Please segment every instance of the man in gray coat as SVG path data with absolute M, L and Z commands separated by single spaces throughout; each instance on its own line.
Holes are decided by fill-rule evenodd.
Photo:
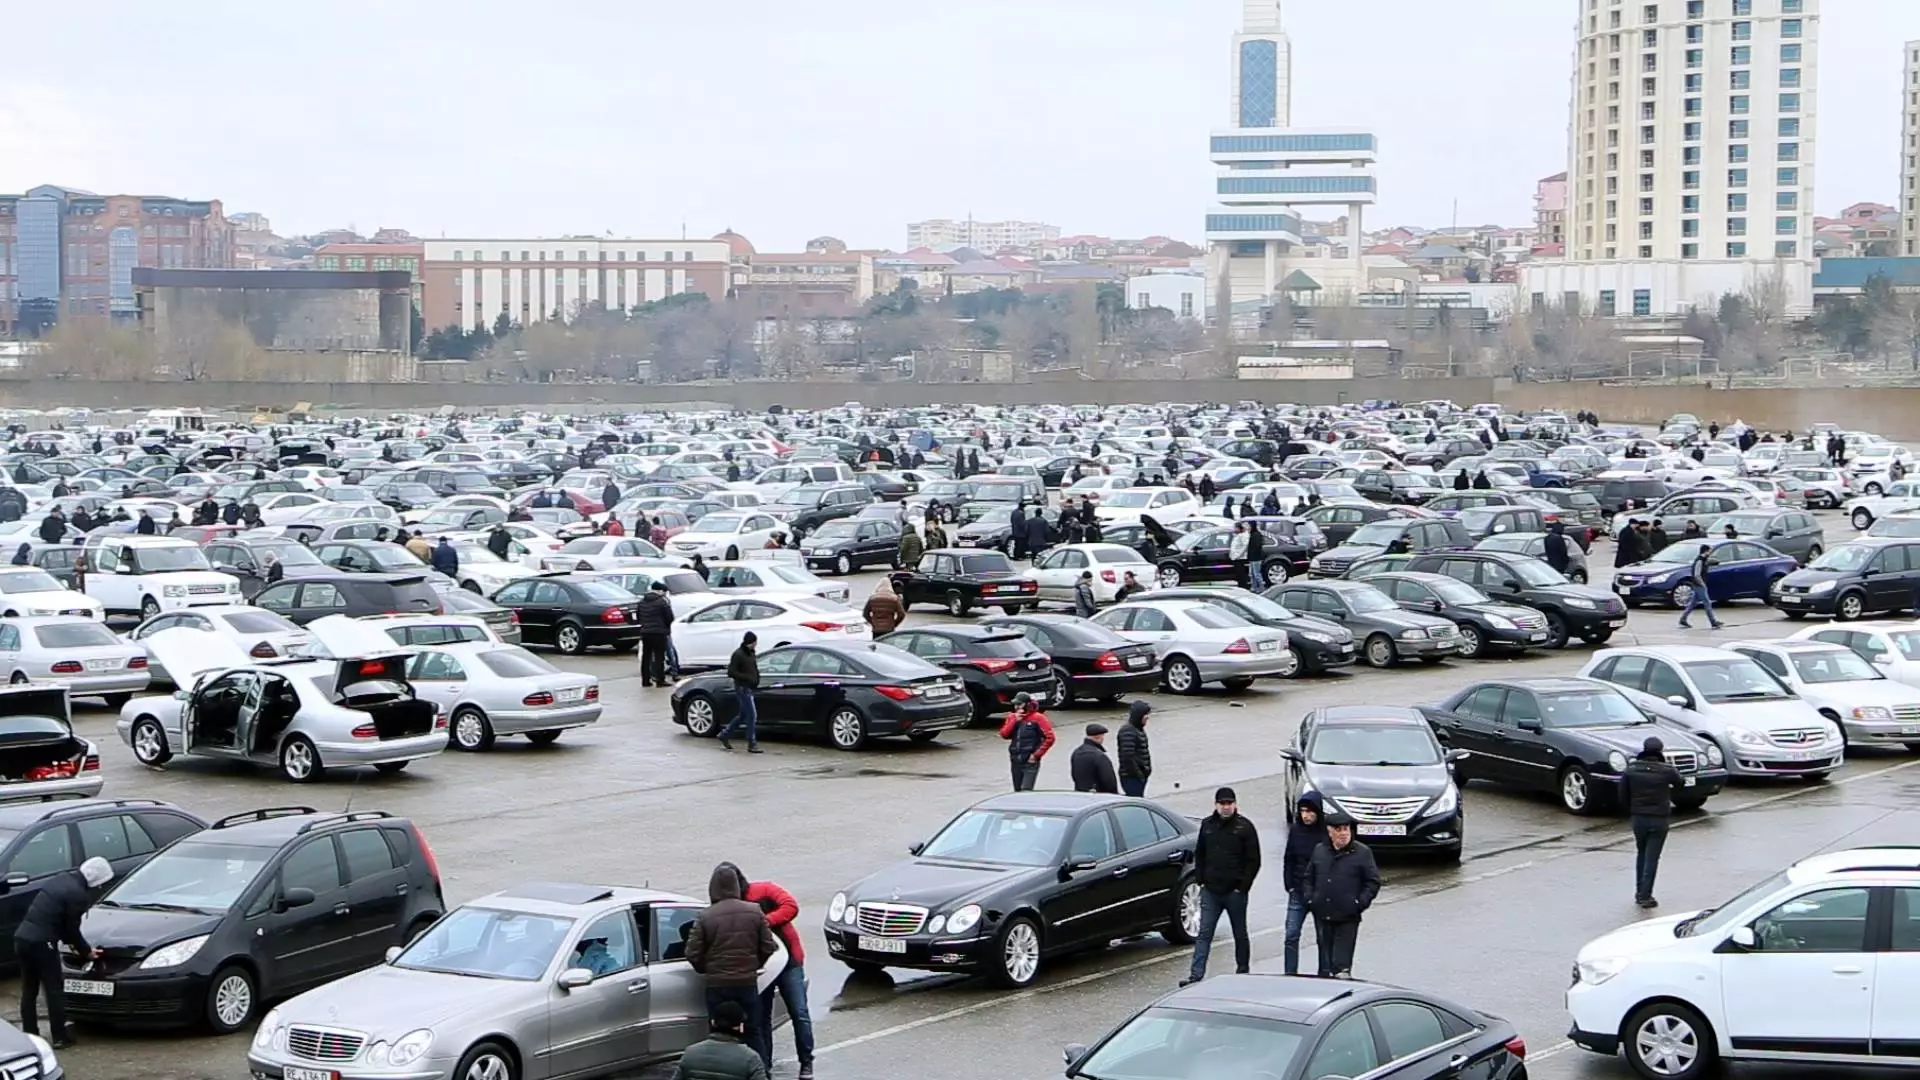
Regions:
M 733 1001 L 722 1001 L 710 1010 L 710 1038 L 687 1048 L 673 1070 L 670 1080 L 769 1080 L 770 1072 L 758 1053 L 747 1044 L 746 1032 L 747 1018 L 741 1007 Z

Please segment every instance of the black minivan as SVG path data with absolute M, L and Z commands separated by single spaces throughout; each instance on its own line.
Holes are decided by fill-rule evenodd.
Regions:
M 422 834 L 410 821 L 379 811 L 328 813 L 305 807 L 275 807 L 232 815 L 163 849 L 124 877 L 116 878 L 82 920 L 82 934 L 103 953 L 99 960 L 64 954 L 67 1010 L 75 1019 L 123 1027 L 182 1027 L 204 1023 L 224 1035 L 256 1021 L 263 1005 L 381 962 L 388 947 L 404 945 L 439 917 L 445 908 L 437 864 Z
M 1789 619 L 1802 619 L 1809 615 L 1827 615 L 1843 621 L 1858 619 L 1872 612 L 1896 611 L 1914 606 L 1915 584 L 1920 581 L 1920 543 L 1906 538 L 1867 538 L 1839 545 L 1781 579 L 1773 601 Z

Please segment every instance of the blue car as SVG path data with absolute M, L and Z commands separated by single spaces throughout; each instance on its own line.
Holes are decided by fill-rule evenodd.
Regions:
M 1692 598 L 1691 564 L 1702 543 L 1711 549 L 1707 581 L 1710 598 L 1717 603 L 1752 598 L 1770 602 L 1780 580 L 1797 569 L 1796 560 L 1758 541 L 1718 538 L 1701 541 L 1675 541 L 1652 558 L 1617 570 L 1612 587 L 1630 608 L 1649 602 L 1664 602 L 1683 607 Z

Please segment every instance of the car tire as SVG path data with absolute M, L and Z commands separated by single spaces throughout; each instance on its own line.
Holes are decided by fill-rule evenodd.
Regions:
M 946 594 L 945 601 L 946 609 L 949 615 L 956 618 L 963 618 L 969 613 L 970 605 L 965 596 L 957 590 L 951 590 Z
M 573 656 L 582 654 L 585 650 L 584 632 L 578 623 L 570 620 L 561 622 L 556 628 L 554 637 L 555 647 L 563 655 Z
M 1159 567 L 1156 573 L 1156 578 L 1161 588 L 1176 588 L 1180 586 L 1183 579 L 1179 566 L 1167 565 Z
M 1622 1025 L 1621 1040 L 1627 1061 L 1634 1071 L 1647 1080 L 1700 1080 L 1716 1069 L 1717 1041 L 1703 1017 L 1690 1006 L 1669 999 L 1649 1003 L 1634 1011 Z
M 1682 582 L 1674 587 L 1668 594 L 1668 601 L 1672 606 L 1684 610 L 1692 596 L 1694 586 L 1689 582 Z
M 519 1068 L 513 1055 L 498 1043 L 488 1041 L 474 1045 L 461 1059 L 452 1076 L 462 1080 L 518 1080 Z
M 556 742 L 562 735 L 562 729 L 543 729 L 526 733 L 529 743 L 535 746 L 548 746 Z
M 1600 646 L 1606 644 L 1614 635 L 1614 631 L 1612 627 L 1584 632 L 1580 638 L 1586 643 L 1592 646 Z
M 1070 675 L 1062 668 L 1055 666 L 1052 671 L 1053 685 L 1047 704 L 1050 709 L 1062 708 L 1075 703 L 1075 694 L 1072 688 Z
M 1254 677 L 1238 677 L 1230 679 L 1222 680 L 1221 686 L 1228 691 L 1237 693 L 1249 690 L 1254 685 Z
M 1857 507 L 1850 516 L 1850 523 L 1857 531 L 1864 531 L 1872 526 L 1874 519 L 1873 514 L 1864 507 Z
M 1392 668 L 1397 661 L 1397 651 L 1392 639 L 1388 635 L 1376 633 L 1366 639 L 1362 650 L 1363 658 L 1368 665 L 1380 669 Z
M 102 698 L 107 707 L 117 712 L 130 702 L 133 695 L 128 693 L 103 694 Z
M 22 685 L 30 682 L 30 677 L 23 671 L 14 671 L 9 679 L 9 685 Z
M 1865 604 L 1864 595 L 1858 591 L 1850 591 L 1841 595 L 1835 602 L 1834 617 L 1837 621 L 1856 621 L 1865 615 Z
M 1824 554 L 1824 549 L 1820 544 L 1815 544 L 1809 547 L 1806 557 L 1802 564 L 1804 566 L 1816 560 Z
M 384 775 L 396 775 L 406 770 L 411 761 L 377 762 L 374 767 L 377 773 Z
M 937 731 L 916 731 L 908 733 L 909 742 L 922 745 L 934 742 L 939 736 L 941 732 Z
M 163 766 L 173 755 L 168 746 L 164 731 L 158 721 L 152 717 L 142 716 L 135 721 L 129 732 L 129 741 L 136 760 L 149 767 Z
M 727 561 L 737 561 L 740 557 L 739 549 L 735 546 L 729 545 L 724 552 L 724 556 Z
M 475 595 L 484 595 L 482 589 L 477 581 L 470 579 L 462 583 L 461 587 L 465 590 Z
M 858 709 L 850 705 L 841 705 L 827 719 L 827 732 L 829 740 L 836 749 L 849 752 L 863 749 L 868 739 L 866 720 Z
M 1469 622 L 1463 622 L 1457 625 L 1461 638 L 1460 656 L 1467 659 L 1479 659 L 1487 652 L 1486 638 L 1477 625 Z
M 990 974 L 993 982 L 1004 988 L 1021 989 L 1031 985 L 1037 978 L 1040 970 L 1041 940 L 1039 928 L 1030 916 L 1021 915 L 1008 919 L 994 939 L 993 953 L 994 961 Z
M 843 552 L 835 559 L 835 572 L 842 577 L 851 574 L 854 569 L 853 561 L 848 553 Z
M 1168 658 L 1163 664 L 1163 681 L 1169 691 L 1174 693 L 1190 695 L 1199 693 L 1201 689 L 1201 677 L 1197 666 L 1189 658 L 1177 655 Z
M 454 748 L 466 752 L 483 752 L 492 749 L 497 738 L 489 720 L 483 711 L 473 706 L 463 706 L 454 712 L 449 723 L 449 741 Z
M 1574 814 L 1584 816 L 1593 813 L 1598 801 L 1591 775 L 1585 767 L 1576 763 L 1567 766 L 1561 770 L 1556 787 L 1556 793 L 1564 810 Z
M 260 1003 L 257 983 L 251 971 L 236 964 L 229 964 L 219 969 L 208 982 L 204 1011 L 209 1028 L 217 1034 L 230 1034 L 247 1026 L 258 1016 Z
M 1163 938 L 1172 946 L 1187 946 L 1193 944 L 1197 937 L 1200 919 L 1201 887 L 1197 878 L 1189 877 L 1182 880 L 1175 892 L 1174 908 L 1170 920 L 1161 931 Z
M 306 736 L 295 734 L 283 741 L 279 756 L 280 767 L 284 777 L 293 783 L 310 783 L 319 781 L 325 770 L 315 746 Z
M 140 608 L 140 612 L 142 621 L 153 618 L 159 614 L 161 610 L 159 603 L 153 596 L 149 595 L 143 598 Z
M 705 693 L 695 693 L 688 696 L 683 706 L 683 716 L 688 733 L 696 737 L 709 738 L 715 736 L 720 729 L 717 718 L 715 701 Z
M 1863 489 L 1864 493 L 1868 495 L 1877 497 L 1883 494 L 1883 487 L 1877 482 L 1868 482 Z
M 1546 617 L 1548 638 L 1543 644 L 1546 649 L 1559 650 L 1567 648 L 1570 640 L 1570 632 L 1565 617 L 1556 612 L 1547 611 L 1543 613 Z
M 1294 679 L 1308 673 L 1307 664 L 1301 658 L 1297 648 L 1289 648 L 1286 659 L 1280 669 L 1275 672 L 1277 676 L 1284 679 Z
M 1274 560 L 1263 564 L 1262 572 L 1265 583 L 1269 588 L 1287 583 L 1290 579 L 1290 571 L 1289 564 L 1283 560 Z

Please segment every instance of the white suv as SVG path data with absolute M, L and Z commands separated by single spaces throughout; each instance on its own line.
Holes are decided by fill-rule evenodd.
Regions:
M 1708 911 L 1642 921 L 1604 935 L 1579 950 L 1567 999 L 1574 1044 L 1608 1056 L 1624 1050 L 1630 1066 L 1648 1080 L 1698 1080 L 1726 1059 L 1893 1066 L 1920 1066 L 1920 847 L 1870 847 L 1809 857 Z
M 107 614 L 137 614 L 144 620 L 165 611 L 197 606 L 245 603 L 238 578 L 213 570 L 200 547 L 184 539 L 136 535 L 108 537 L 88 552 L 89 566 L 84 578 L 85 592 L 105 606 Z

